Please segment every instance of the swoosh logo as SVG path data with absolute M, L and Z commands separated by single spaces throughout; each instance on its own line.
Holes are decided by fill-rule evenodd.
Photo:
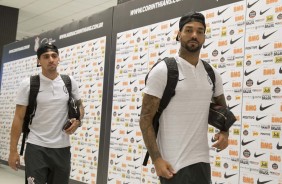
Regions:
M 234 40 L 231 39 L 230 42 L 231 45 L 235 43 L 240 39 L 243 37 L 240 37 Z
M 224 83 L 223 82 L 223 86 L 227 84 L 228 82 L 228 81 Z
M 252 4 L 248 3 L 247 8 L 250 8 L 256 4 L 259 0 L 258 0 L 253 3 Z
M 123 34 L 118 37 L 116 38 L 119 39 L 123 36 L 123 35 Z
M 268 37 L 272 35 L 276 32 L 277 32 L 277 30 L 273 32 L 266 35 L 265 36 L 265 32 L 262 37 L 263 39 L 267 39 Z
M 261 156 L 265 154 L 266 153 L 258 154 L 255 153 L 254 156 L 256 158 Z
M 220 75 L 222 75 L 227 72 L 225 71 L 223 72 L 221 72 Z
M 174 21 L 176 22 L 170 23 L 170 27 L 174 26 L 178 21 Z
M 165 34 L 166 36 L 170 34 L 172 32 L 170 31 Z
M 140 59 L 142 59 L 146 54 L 142 55 L 140 55 Z
M 256 116 L 256 121 L 259 121 L 264 118 L 268 116 L 264 116 L 260 117 Z
M 139 157 L 137 158 L 133 158 L 133 161 L 136 161 L 141 158 Z
M 141 67 L 142 66 L 148 61 L 144 61 L 146 62 L 141 63 Z
M 136 140 L 137 144 L 138 143 L 143 139 L 138 139 L 140 140 Z
M 120 81 L 119 81 L 115 83 L 113 84 L 116 85 L 120 83 Z
M 228 109 L 230 110 L 234 108 L 239 105 L 241 104 L 235 104 L 237 105 L 229 106 L 228 104 Z
M 210 44 L 203 45 L 203 49 L 207 48 L 207 47 L 213 43 L 213 42 L 208 43 Z
M 258 79 L 257 84 L 258 85 L 260 85 L 268 80 L 267 78 L 266 80 L 260 81 Z
M 151 32 L 155 30 L 157 27 L 157 26 L 154 27 L 150 29 Z
M 124 113 L 118 113 L 118 116 L 120 116 Z
M 132 80 L 134 81 L 130 81 L 130 85 L 134 83 L 136 80 Z
M 127 134 L 130 134 L 133 130 L 129 131 L 127 131 Z
M 143 106 L 141 105 L 136 107 L 138 108 L 136 109 L 139 109 Z
M 129 56 L 125 58 L 122 60 L 125 61 L 129 58 Z
M 134 37 L 139 31 L 140 30 L 137 31 L 134 33 L 133 34 Z
M 123 154 L 121 155 L 117 155 L 117 158 L 119 158 L 123 156 Z
M 274 105 L 275 104 L 273 104 L 263 107 L 261 103 L 260 107 L 260 111 L 263 111 Z
M 264 11 L 260 11 L 260 15 L 262 15 L 267 12 L 270 8 L 269 8 Z
M 218 16 L 225 12 L 228 8 L 225 9 L 221 11 L 218 10 L 217 14 Z
M 231 17 L 230 17 L 226 19 L 223 19 L 222 23 L 226 23 Z
M 261 182 L 258 178 L 257 183 L 258 184 L 264 184 L 269 182 L 273 180 L 270 180 Z
M 163 51 L 158 53 L 159 56 L 161 56 L 166 50 Z
M 259 68 L 252 70 L 249 72 L 247 72 L 246 69 L 244 75 L 247 76 L 249 75 L 258 69 Z
M 225 172 L 224 177 L 225 179 L 229 178 L 237 174 L 233 174 L 227 175 Z
M 148 36 L 144 38 L 143 39 L 144 42 L 148 37 Z
M 244 146 L 251 143 L 252 142 L 256 141 L 254 140 L 249 141 L 245 142 L 243 139 L 241 143 L 242 145 L 243 146 Z
M 123 109 L 126 105 L 122 106 L 120 106 L 120 109 Z
M 268 44 L 269 46 L 269 43 L 264 45 L 263 46 L 259 45 L 259 50 L 260 50 L 267 46 Z
M 98 105 L 94 107 L 96 108 L 94 109 L 96 109 L 101 106 L 99 105 Z
M 123 45 L 124 45 L 128 42 L 126 40 L 124 43 L 123 41 Z
M 221 51 L 221 55 L 223 55 L 231 49 L 228 49 L 224 51 Z
M 281 150 L 282 148 L 282 146 L 279 145 L 279 143 L 278 141 L 276 148 L 279 150 Z

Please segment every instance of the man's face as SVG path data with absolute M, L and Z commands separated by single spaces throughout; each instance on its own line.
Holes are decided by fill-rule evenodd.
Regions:
M 190 22 L 186 24 L 185 24 L 181 31 L 178 32 L 178 37 L 181 44 L 181 47 L 185 48 L 187 51 L 192 52 L 199 52 L 202 46 L 205 41 L 205 32 L 203 24 L 199 22 Z
M 52 51 L 48 51 L 48 52 L 43 53 L 38 60 L 38 61 L 40 64 L 43 71 L 47 71 L 49 72 L 56 71 L 57 69 L 58 64 L 60 60 L 59 56 L 56 52 Z

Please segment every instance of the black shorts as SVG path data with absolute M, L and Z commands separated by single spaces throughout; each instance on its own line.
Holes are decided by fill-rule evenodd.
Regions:
M 202 162 L 191 165 L 190 165 L 179 170 L 171 179 L 167 179 L 162 177 L 160 177 L 161 184 L 211 184 L 211 168 L 209 163 L 205 163 Z
M 43 184 L 65 184 L 69 183 L 70 169 L 70 162 L 71 158 L 70 147 L 60 148 L 48 148 L 35 145 L 27 143 L 26 147 L 24 161 L 25 159 L 25 170 L 26 184 L 30 183 Z

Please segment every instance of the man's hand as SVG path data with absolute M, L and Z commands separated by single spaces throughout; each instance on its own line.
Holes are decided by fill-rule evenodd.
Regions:
M 225 149 L 228 145 L 228 140 L 229 132 L 220 131 L 219 133 L 215 134 L 214 139 L 218 141 L 216 143 L 211 146 L 221 150 Z
M 20 158 L 18 153 L 17 152 L 11 153 L 11 151 L 9 157 L 8 162 L 9 166 L 13 169 L 17 171 L 18 169 L 19 167 L 20 169 Z
M 76 118 L 74 118 L 69 121 L 71 121 L 71 125 L 67 130 L 66 128 L 65 133 L 69 134 L 70 135 L 74 133 L 76 131 L 80 124 L 80 121 L 75 119 Z
M 158 176 L 165 177 L 163 178 L 169 179 L 173 177 L 173 174 L 175 174 L 175 172 L 171 165 L 166 161 L 159 157 L 159 158 L 156 159 L 154 163 L 157 175 Z

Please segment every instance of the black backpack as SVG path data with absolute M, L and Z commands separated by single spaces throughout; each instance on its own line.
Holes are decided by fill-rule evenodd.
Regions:
M 36 101 L 38 93 L 40 86 L 40 80 L 39 75 L 35 75 L 30 77 L 30 85 L 29 102 L 26 111 L 22 128 L 23 137 L 21 146 L 20 155 L 23 155 L 23 153 L 25 145 L 25 141 L 30 131 L 29 126 L 30 125 L 32 124 L 32 120 L 34 116 L 36 111 L 37 103 Z M 70 77 L 67 75 L 61 75 L 61 77 L 63 80 L 70 96 L 72 88 L 71 81 Z
M 176 61 L 174 57 L 167 57 L 162 60 L 164 60 L 166 64 L 168 69 L 167 76 L 167 84 L 164 91 L 158 110 L 155 115 L 153 119 L 153 125 L 155 133 L 156 137 L 157 136 L 159 125 L 159 119 L 163 111 L 167 106 L 169 103 L 171 99 L 175 94 L 175 89 L 178 81 L 179 75 L 178 69 Z M 213 83 L 213 93 L 215 89 L 215 74 L 212 68 L 206 61 L 202 60 L 204 67 Z M 147 150 L 143 163 L 143 165 L 146 166 L 149 158 L 149 154 Z M 145 78 L 145 85 L 149 74 L 152 69 L 151 69 Z M 152 68 L 154 68 L 161 60 L 154 64 Z

